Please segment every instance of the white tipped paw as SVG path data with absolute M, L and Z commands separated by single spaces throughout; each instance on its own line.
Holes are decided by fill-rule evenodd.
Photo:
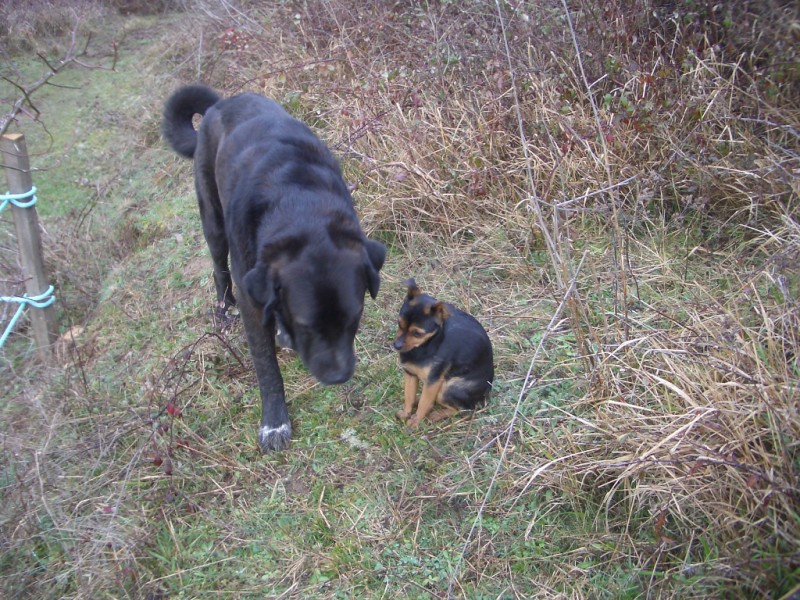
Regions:
M 287 423 L 275 428 L 266 426 L 262 426 L 259 431 L 258 439 L 259 447 L 262 453 L 266 453 L 284 450 L 288 448 L 291 436 L 291 426 Z

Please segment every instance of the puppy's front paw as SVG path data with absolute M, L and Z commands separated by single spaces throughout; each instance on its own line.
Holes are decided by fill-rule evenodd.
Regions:
M 421 421 L 421 420 L 418 414 L 415 414 L 409 418 L 406 422 L 407 427 L 412 428 L 410 429 L 415 429 L 420 425 Z
M 259 431 L 258 441 L 261 452 L 266 453 L 288 449 L 291 436 L 291 425 L 287 423 L 275 428 L 266 426 L 262 426 Z
M 395 414 L 395 417 L 399 420 L 404 422 L 408 420 L 410 416 L 411 415 L 404 410 L 402 409 Z

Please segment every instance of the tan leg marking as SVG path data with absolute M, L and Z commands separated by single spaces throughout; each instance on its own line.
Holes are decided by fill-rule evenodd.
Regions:
M 430 414 L 428 418 L 431 423 L 453 416 L 459 412 L 457 408 L 450 406 L 442 404 L 443 408 L 434 411 Z
M 416 403 L 416 397 L 419 378 L 404 371 L 404 408 L 396 413 L 396 417 L 401 420 L 405 421 L 410 417 L 414 410 Z
M 423 419 L 429 414 L 441 391 L 445 378 L 441 378 L 432 384 L 423 383 L 423 388 L 417 411 L 407 422 L 409 427 L 414 428 L 418 426 Z

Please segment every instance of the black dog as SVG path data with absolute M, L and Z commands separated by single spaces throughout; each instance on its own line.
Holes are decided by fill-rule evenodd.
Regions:
M 471 410 L 486 400 L 491 389 L 494 374 L 492 345 L 486 331 L 474 317 L 450 304 L 440 302 L 420 290 L 412 278 L 406 282 L 407 294 L 399 314 L 398 331 L 394 346 L 399 353 L 400 364 L 404 371 L 404 407 L 396 416 L 414 428 L 431 413 L 434 404 L 441 404 L 444 408 L 431 414 L 429 420 L 434 421 L 454 414 L 460 410 Z M 419 379 L 424 383 L 419 403 L 416 398 Z M 417 412 L 411 416 L 417 403 Z
M 239 291 L 238 303 L 260 388 L 262 412 L 258 443 L 263 452 L 287 448 L 292 433 L 285 398 L 284 389 L 275 351 L 276 325 L 310 371 L 323 384 L 343 383 L 353 375 L 355 365 L 354 340 L 362 313 L 366 290 L 375 298 L 379 288 L 379 271 L 385 259 L 384 245 L 366 238 L 360 226 L 337 160 L 307 126 L 292 117 L 273 100 L 247 92 L 223 100 L 209 87 L 195 85 L 181 88 L 168 99 L 164 109 L 163 134 L 175 152 L 194 160 L 195 182 L 204 234 L 212 256 L 219 315 L 223 316 L 236 301 L 233 295 L 231 276 Z M 197 132 L 192 125 L 194 114 L 205 115 Z

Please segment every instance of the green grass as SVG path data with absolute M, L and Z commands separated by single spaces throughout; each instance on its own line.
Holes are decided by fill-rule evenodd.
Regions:
M 44 125 L 21 121 L 32 155 L 63 332 L 73 327 L 52 365 L 29 365 L 30 344 L 22 331 L 3 352 L 4 395 L 0 400 L 0 595 L 11 598 L 274 597 L 332 598 L 443 597 L 494 598 L 530 597 L 623 598 L 779 597 L 798 583 L 796 495 L 789 490 L 797 472 L 797 420 L 791 411 L 800 373 L 786 358 L 796 351 L 797 271 L 791 267 L 797 228 L 790 217 L 765 216 L 745 225 L 687 205 L 686 190 L 714 181 L 708 165 L 687 155 L 687 145 L 699 152 L 716 128 L 715 113 L 688 125 L 675 116 L 705 89 L 714 90 L 713 64 L 702 62 L 673 84 L 674 101 L 646 109 L 656 131 L 616 122 L 633 93 L 609 89 L 608 131 L 618 140 L 601 166 L 586 93 L 566 62 L 539 60 L 534 49 L 514 55 L 516 74 L 526 73 L 520 107 L 530 128 L 532 159 L 522 157 L 497 25 L 477 2 L 452 15 L 448 3 L 398 15 L 379 4 L 357 7 L 326 0 L 326 11 L 293 13 L 276 6 L 253 21 L 225 23 L 251 36 L 249 50 L 219 49 L 220 24 L 196 14 L 111 19 L 92 47 L 109 48 L 109 36 L 125 30 L 116 71 L 71 69 L 35 95 Z M 356 345 L 359 361 L 354 379 L 336 388 L 318 385 L 294 355 L 279 353 L 294 432 L 290 450 L 262 457 L 255 443 L 261 405 L 241 325 L 220 333 L 212 325 L 213 282 L 192 188 L 191 164 L 168 151 L 158 136 L 160 105 L 173 86 L 193 79 L 198 69 L 217 88 L 267 91 L 316 126 L 340 155 L 366 228 L 390 247 L 377 300 L 368 299 Z M 393 417 L 402 402 L 402 376 L 391 347 L 404 281 L 409 275 L 437 295 L 469 308 L 487 325 L 495 345 L 496 381 L 489 405 L 474 413 L 409 431 Z M 560 201 L 602 188 L 637 171 L 645 175 L 619 193 L 620 221 L 614 224 L 605 193 L 562 215 L 562 229 L 552 231 L 571 270 L 586 251 L 574 298 L 552 330 L 546 327 L 563 297 L 543 234 L 528 208 L 527 166 L 544 201 Z M 565 28 L 562 8 L 519 7 L 551 32 L 554 45 Z M 747 150 L 771 165 L 796 149 L 772 132 L 774 140 Z M 751 131 L 720 117 L 739 138 L 725 147 L 725 160 L 739 157 Z M 619 48 L 600 70 L 636 82 Z M 724 180 L 732 208 L 748 202 L 748 187 Z M 757 171 L 762 192 L 785 193 L 771 172 Z M 42 64 L 21 55 L 17 61 L 26 76 L 35 77 Z M 511 20 L 512 40 L 532 34 L 523 20 Z M 290 34 L 275 37 L 256 30 L 261 21 Z M 658 165 L 678 149 L 681 157 L 666 172 Z M 322 32 L 340 33 L 345 55 Z M 510 439 L 507 428 L 522 397 Z M 371 75 L 396 72 L 372 85 Z

